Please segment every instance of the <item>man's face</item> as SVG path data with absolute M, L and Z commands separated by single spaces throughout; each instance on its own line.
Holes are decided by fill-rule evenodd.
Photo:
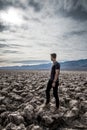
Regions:
M 54 59 L 51 55 L 51 61 L 55 60 Z

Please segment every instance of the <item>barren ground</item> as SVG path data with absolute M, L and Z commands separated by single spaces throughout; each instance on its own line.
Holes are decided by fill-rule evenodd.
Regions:
M 0 70 L 0 130 L 81 130 L 87 130 L 87 72 L 83 71 L 61 71 L 60 76 L 59 94 L 60 104 L 60 108 L 59 112 L 54 113 L 55 104 L 55 100 L 53 96 L 53 92 L 51 88 L 51 95 L 50 108 L 48 109 L 43 109 L 44 101 L 45 103 L 45 91 L 49 77 L 49 71 L 20 71 Z

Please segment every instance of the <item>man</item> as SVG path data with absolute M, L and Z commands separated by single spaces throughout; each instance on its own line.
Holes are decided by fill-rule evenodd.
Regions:
M 59 108 L 59 101 L 58 92 L 59 80 L 60 68 L 60 64 L 56 61 L 56 57 L 57 57 L 56 53 L 52 53 L 51 56 L 51 60 L 53 63 L 51 70 L 50 78 L 47 84 L 46 93 L 46 102 L 44 107 L 49 107 L 50 97 L 50 91 L 52 87 L 53 89 L 53 94 L 55 98 L 56 104 L 56 110 L 60 109 Z

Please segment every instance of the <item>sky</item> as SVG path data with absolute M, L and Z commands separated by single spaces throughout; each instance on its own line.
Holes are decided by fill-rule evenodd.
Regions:
M 50 54 L 53 53 L 57 53 L 57 60 L 61 62 L 62 61 L 66 61 L 83 59 L 87 59 L 87 0 L 0 0 L 0 66 L 9 66 L 33 64 L 46 63 L 51 60 L 50 59 Z

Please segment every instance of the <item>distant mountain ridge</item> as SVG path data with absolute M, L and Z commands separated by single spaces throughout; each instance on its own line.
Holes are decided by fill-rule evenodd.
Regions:
M 72 61 L 67 61 L 63 63 L 61 63 L 61 69 L 66 70 L 87 70 L 87 59 L 80 59 L 82 60 Z
M 61 68 L 61 70 L 86 70 L 87 72 L 87 59 L 82 59 L 80 60 L 72 61 L 60 62 Z M 41 63 L 43 64 L 33 65 L 28 65 L 16 66 L 12 66 L 0 67 L 0 70 L 47 70 L 51 68 L 52 63 L 43 63 L 45 64 Z

